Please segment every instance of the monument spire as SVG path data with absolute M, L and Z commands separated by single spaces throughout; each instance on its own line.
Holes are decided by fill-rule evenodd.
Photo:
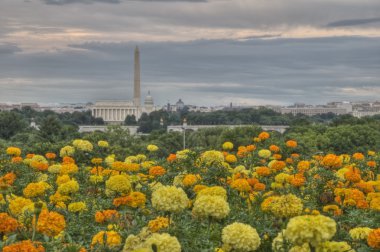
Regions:
M 140 88 L 140 55 L 138 46 L 136 46 L 134 54 L 134 96 L 133 101 L 135 106 L 140 107 L 141 105 L 141 100 L 140 102 L 141 97 Z

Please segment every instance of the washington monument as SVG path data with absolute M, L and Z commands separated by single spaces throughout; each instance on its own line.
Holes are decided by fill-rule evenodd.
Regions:
M 133 100 L 134 106 L 139 107 L 141 106 L 140 97 L 141 97 L 140 86 L 140 55 L 138 46 L 136 46 L 134 54 L 134 96 Z

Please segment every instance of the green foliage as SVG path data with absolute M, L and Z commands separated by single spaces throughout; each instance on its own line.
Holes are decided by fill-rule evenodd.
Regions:
M 13 111 L 9 112 L 7 111 L 3 111 L 1 112 L 0 113 L 0 138 L 7 139 L 9 139 L 16 134 L 21 131 L 25 129 L 26 129 L 27 125 L 26 121 L 17 113 Z

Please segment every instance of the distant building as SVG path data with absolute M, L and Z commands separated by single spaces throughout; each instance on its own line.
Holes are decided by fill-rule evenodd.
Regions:
M 304 114 L 310 116 L 318 115 L 321 114 L 332 113 L 337 115 L 341 115 L 350 113 L 347 108 L 341 107 L 335 107 L 319 106 L 313 107 L 315 106 L 307 106 L 301 107 L 296 106 L 292 107 L 285 107 L 281 108 L 281 114 L 290 114 L 288 113 L 295 115 L 300 114 Z
M 175 104 L 176 108 L 177 113 L 178 112 L 183 110 L 185 106 L 184 102 L 180 99 L 176 102 L 176 106 Z
M 102 118 L 106 123 L 115 124 L 119 124 L 123 122 L 128 115 L 134 115 L 138 120 L 143 112 L 150 113 L 155 109 L 153 99 L 149 92 L 145 99 L 144 103 L 144 107 L 141 106 L 141 97 L 140 68 L 140 55 L 138 47 L 136 46 L 134 56 L 134 95 L 132 101 L 124 100 L 108 100 L 98 101 L 92 106 L 91 110 L 94 117 Z

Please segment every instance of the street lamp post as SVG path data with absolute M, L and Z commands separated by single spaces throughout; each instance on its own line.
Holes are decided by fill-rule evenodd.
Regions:
M 183 149 L 187 148 L 186 147 L 186 132 L 187 122 L 186 118 L 184 118 L 182 126 L 183 134 Z

